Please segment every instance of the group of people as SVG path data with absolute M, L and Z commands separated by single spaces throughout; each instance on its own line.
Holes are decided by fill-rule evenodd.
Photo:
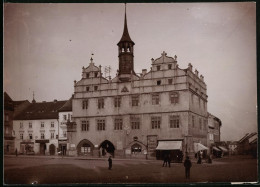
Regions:
M 166 166 L 167 168 L 167 162 L 169 167 L 171 167 L 170 165 L 171 161 L 171 159 L 170 155 L 165 155 L 164 157 L 164 161 L 162 167 Z

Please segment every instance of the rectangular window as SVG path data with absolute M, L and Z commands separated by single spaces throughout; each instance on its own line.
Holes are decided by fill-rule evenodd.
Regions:
M 32 128 L 32 122 L 29 122 L 29 128 Z
M 170 128 L 179 128 L 180 124 L 180 121 L 179 116 L 173 115 L 171 116 L 170 117 Z
M 67 120 L 67 116 L 65 115 L 63 115 L 63 120 L 67 121 L 65 120 Z
M 168 84 L 172 84 L 172 79 L 168 79 Z
M 169 94 L 170 98 L 170 102 L 173 104 L 174 104 L 178 103 L 179 97 L 178 99 L 179 96 L 177 92 L 173 92 L 169 93 L 170 95 Z
M 87 121 L 86 130 L 89 131 L 89 121 Z
M 195 118 L 196 117 L 192 116 L 192 126 L 194 129 L 195 125 Z
M 23 124 L 24 123 L 20 122 L 20 128 L 23 128 Z
M 41 128 L 44 128 L 44 122 L 41 122 Z
M 200 130 L 202 130 L 202 125 L 201 118 L 199 118 L 199 120 Z
M 45 139 L 45 137 L 44 133 L 41 133 L 41 139 Z
M 84 100 L 83 102 L 82 100 L 82 109 L 87 109 L 88 107 L 88 100 Z
M 54 128 L 54 122 L 51 122 L 51 128 Z
M 94 86 L 94 90 L 97 91 L 98 90 L 98 86 Z
M 90 90 L 90 89 L 87 85 L 86 90 L 88 93 Z
M 71 121 L 71 116 L 72 115 L 68 114 L 68 120 Z
M 105 130 L 105 120 L 103 119 L 99 119 L 101 120 L 97 120 L 97 129 L 98 131 Z
M 31 133 L 30 132 L 29 137 L 30 140 L 34 138 L 33 137 Z
M 157 80 L 157 85 L 161 85 L 161 80 Z
M 54 139 L 54 133 L 52 131 L 51 135 L 51 139 Z
M 23 134 L 20 134 L 20 139 L 23 140 Z
M 137 95 L 133 96 L 132 97 L 132 106 L 138 106 L 139 104 L 139 96 Z
M 86 77 L 89 78 L 89 73 L 88 74 L 87 72 Z
M 81 129 L 82 131 L 86 131 L 86 125 L 87 127 L 86 122 L 87 121 L 81 121 Z
M 98 73 L 96 71 L 95 73 L 95 77 L 98 77 Z
M 66 131 L 63 131 L 63 137 L 66 138 L 67 136 L 67 135 Z
M 172 64 L 168 64 L 168 69 L 172 69 Z
M 153 94 L 152 97 L 152 104 L 155 105 L 159 104 L 159 94 Z
M 160 66 L 158 64 L 157 69 L 158 72 L 160 70 Z
M 114 125 L 114 130 L 122 130 L 123 122 L 122 118 L 115 118 Z
M 116 107 L 120 107 L 121 105 L 121 97 L 117 96 L 119 97 L 115 97 L 114 100 L 114 106 Z
M 159 116 L 152 116 L 151 119 L 152 129 L 160 129 L 161 119 L 161 117 Z
M 211 134 L 210 132 L 209 136 L 209 140 L 212 140 L 213 142 L 214 138 L 213 134 Z
M 98 98 L 98 109 L 104 108 L 104 98 Z
M 131 123 L 131 128 L 134 129 L 140 129 L 140 118 L 139 117 L 135 117 L 133 115 L 130 119 Z

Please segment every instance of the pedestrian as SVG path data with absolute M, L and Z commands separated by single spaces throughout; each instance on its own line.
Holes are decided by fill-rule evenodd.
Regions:
M 166 166 L 167 168 L 167 161 L 168 163 L 167 155 L 164 155 L 164 161 L 162 167 Z
M 192 166 L 192 165 L 191 161 L 190 161 L 188 156 L 187 156 L 184 162 L 185 171 L 185 175 L 186 179 L 189 179 L 190 177 L 190 169 Z
M 18 156 L 17 149 L 15 150 L 16 158 Z
M 202 153 L 198 152 L 198 159 L 197 164 L 201 164 L 201 160 L 202 162 L 201 158 L 201 154 Z
M 109 166 L 109 168 L 107 169 L 111 170 L 112 168 L 112 157 L 110 155 L 108 160 Z
M 171 167 L 170 165 L 171 161 L 171 158 L 169 153 L 167 160 L 168 162 L 168 166 Z

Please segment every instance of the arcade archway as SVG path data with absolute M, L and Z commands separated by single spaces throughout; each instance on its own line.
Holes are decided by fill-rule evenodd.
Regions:
M 104 156 L 108 153 L 112 155 L 113 156 L 114 156 L 114 152 L 115 148 L 114 146 L 110 141 L 106 140 L 102 142 L 99 147 L 101 154 L 101 156 Z

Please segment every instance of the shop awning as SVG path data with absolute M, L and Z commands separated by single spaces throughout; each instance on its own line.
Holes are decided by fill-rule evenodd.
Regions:
M 221 151 L 221 150 L 214 146 L 214 147 L 211 148 L 217 151 Z
M 200 143 L 194 143 L 194 150 L 195 154 L 196 152 L 204 150 L 208 150 L 208 148 L 202 144 Z
M 157 150 L 181 150 L 182 148 L 182 141 L 159 141 L 159 143 L 156 149 Z
M 228 152 L 228 151 L 225 147 L 221 146 L 218 146 L 218 148 L 222 150 L 224 152 Z

